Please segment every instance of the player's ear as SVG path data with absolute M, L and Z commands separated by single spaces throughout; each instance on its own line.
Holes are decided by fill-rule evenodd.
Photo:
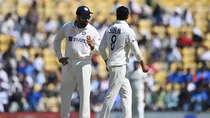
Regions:
M 77 21 L 78 20 L 81 18 L 77 15 L 76 19 L 77 17 Z

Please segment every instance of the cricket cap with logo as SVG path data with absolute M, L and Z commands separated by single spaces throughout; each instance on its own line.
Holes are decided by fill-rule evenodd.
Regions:
M 76 11 L 76 15 L 81 17 L 85 19 L 89 19 L 91 17 L 90 14 L 93 14 L 87 6 L 81 6 L 79 7 L 78 7 Z

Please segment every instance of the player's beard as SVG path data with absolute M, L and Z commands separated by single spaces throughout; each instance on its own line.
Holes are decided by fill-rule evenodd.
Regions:
M 88 22 L 80 22 L 80 26 L 84 28 L 87 26 Z

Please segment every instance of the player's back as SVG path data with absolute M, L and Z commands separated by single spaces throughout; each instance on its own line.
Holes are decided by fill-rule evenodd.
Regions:
M 129 35 L 133 33 L 131 29 L 125 21 L 117 21 L 116 23 L 108 28 L 105 33 L 104 38 L 106 38 L 106 40 L 107 46 L 109 50 L 109 54 L 108 65 L 111 66 L 118 66 L 127 64 L 128 60 L 129 53 L 130 51 L 128 41 Z

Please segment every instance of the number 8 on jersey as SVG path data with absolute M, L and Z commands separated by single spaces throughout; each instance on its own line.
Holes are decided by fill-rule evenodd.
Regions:
M 116 35 L 112 35 L 111 40 L 111 51 L 113 51 L 115 47 L 116 37 Z

